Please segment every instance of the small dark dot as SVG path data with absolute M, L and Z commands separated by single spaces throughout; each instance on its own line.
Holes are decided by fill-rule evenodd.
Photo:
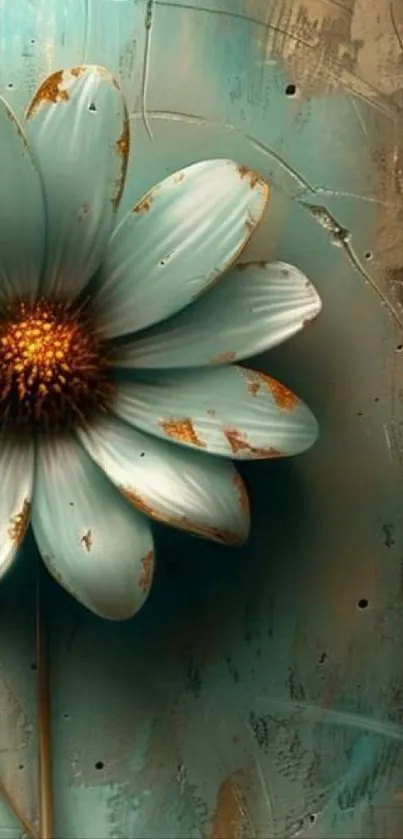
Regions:
M 98 770 L 102 770 L 104 767 L 104 762 L 102 761 L 97 761 L 95 764 L 95 768 Z
M 70 716 L 68 712 L 64 712 L 63 716 L 66 720 L 70 718 Z
M 308 817 L 310 824 L 314 824 L 314 823 L 316 820 L 316 815 L 314 814 L 310 814 Z
M 372 255 L 373 256 L 371 251 L 366 251 L 364 255 L 366 260 L 369 261 L 372 259 Z
M 160 264 L 161 267 L 165 266 L 166 262 L 166 259 L 161 259 L 159 264 Z
M 292 83 L 290 84 L 288 84 L 285 89 L 285 94 L 288 96 L 295 96 L 296 92 L 296 85 Z
M 69 506 L 73 507 L 74 506 L 74 502 L 70 501 L 72 502 L 69 502 Z
M 145 456 L 145 452 L 141 452 L 140 456 L 141 458 Z
M 395 350 L 399 352 L 403 350 L 403 344 L 398 344 L 396 348 L 397 349 Z
M 37 670 L 37 666 L 36 662 L 32 662 L 34 663 L 31 663 L 31 670 L 35 671 Z
M 14 87 L 13 83 L 8 83 L 7 87 L 9 88 L 7 89 L 12 89 Z
M 375 397 L 374 400 L 375 403 L 377 403 L 381 400 L 380 399 L 379 397 Z
M 35 44 L 35 40 L 33 37 L 30 41 L 30 42 L 33 46 Z
M 363 416 L 363 412 L 362 411 L 358 411 L 357 414 L 358 417 L 362 417 Z
M 369 601 L 365 598 L 363 598 L 359 600 L 357 605 L 359 609 L 365 609 L 368 607 L 369 603 Z
M 327 654 L 324 650 L 324 653 L 323 651 L 319 660 L 319 664 L 323 664 L 326 662 L 327 658 Z
M 95 112 L 97 111 L 97 107 L 96 107 L 95 103 L 91 103 L 88 108 L 91 112 Z
M 19 766 L 19 770 L 24 770 L 25 767 L 24 764 L 20 764 Z

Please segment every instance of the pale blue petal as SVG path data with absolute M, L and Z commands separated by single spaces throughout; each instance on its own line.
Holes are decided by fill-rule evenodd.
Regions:
M 30 517 L 34 469 L 34 446 L 29 440 L 25 442 L 13 440 L 3 433 L 0 437 L 0 483 L 1 487 L 0 498 L 0 578 L 9 570 L 24 536 Z
M 115 362 L 117 366 L 132 368 L 180 368 L 213 364 L 223 364 L 246 358 L 275 346 L 291 337 L 317 316 L 321 308 L 320 297 L 310 282 L 297 268 L 282 262 L 268 263 L 254 263 L 238 266 L 231 270 L 201 299 L 167 321 L 148 330 L 144 336 L 116 350 Z
M 154 519 L 223 544 L 238 545 L 244 543 L 249 531 L 249 507 L 247 493 L 241 478 L 231 462 L 175 446 L 140 432 L 111 416 L 103 417 L 87 431 L 79 431 L 81 441 L 93 458 L 120 490 L 141 510 Z
M 34 534 L 45 564 L 52 575 L 67 591 L 89 609 L 103 617 L 115 620 L 125 619 L 133 615 L 145 601 L 151 584 L 154 561 L 153 539 L 147 519 L 135 510 L 117 491 L 84 450 L 78 441 L 72 438 L 61 438 L 43 442 L 39 445 L 32 518 Z
M 160 437 L 200 450 L 237 459 L 257 459 L 295 455 L 308 449 L 316 440 L 318 431 L 316 420 L 309 409 L 288 389 L 265 374 L 235 366 L 168 373 L 162 376 L 150 375 L 148 380 L 120 383 L 113 409 L 116 414 L 134 426 Z
M 171 176 L 155 187 L 126 217 L 114 232 L 100 275 L 100 286 L 94 302 L 103 335 L 109 338 L 133 332 L 165 318 L 184 307 L 207 289 L 226 268 L 233 263 L 245 245 L 262 214 L 268 197 L 268 186 L 254 174 L 233 162 L 219 159 L 197 163 Z
M 6 304 L 17 297 L 34 298 L 38 290 L 44 254 L 45 240 L 45 212 L 42 188 L 39 173 L 29 150 L 22 128 L 4 100 L 0 96 L 0 159 L 1 163 L 0 186 L 0 304 Z
M 77 294 L 98 267 L 105 252 L 113 224 L 125 177 L 129 149 L 128 118 L 123 98 L 113 77 L 103 68 L 82 66 L 55 73 L 46 79 L 35 95 L 27 111 L 26 129 L 42 171 L 47 206 L 48 234 L 46 271 L 42 291 L 69 298 Z

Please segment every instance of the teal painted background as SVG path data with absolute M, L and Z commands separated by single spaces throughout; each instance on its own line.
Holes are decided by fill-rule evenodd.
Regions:
M 132 115 L 133 153 L 121 213 L 153 183 L 186 163 L 210 156 L 231 156 L 259 170 L 273 186 L 267 214 L 245 257 L 280 258 L 298 265 L 313 281 L 323 297 L 323 315 L 302 335 L 256 361 L 255 366 L 282 379 L 311 405 L 322 425 L 321 441 L 311 452 L 290 462 L 255 463 L 242 470 L 252 497 L 253 527 L 250 543 L 238 552 L 209 545 L 160 527 L 157 533 L 158 571 L 151 597 L 138 617 L 124 625 L 111 625 L 93 617 L 48 580 L 46 590 L 51 655 L 57 838 L 71 839 L 233 839 L 299 837 L 306 839 L 396 839 L 403 834 L 403 695 L 402 510 L 403 279 L 402 52 L 396 33 L 403 32 L 403 12 L 380 0 L 359 1 L 181 0 L 4 0 L 0 7 L 0 90 L 19 114 L 42 76 L 59 67 L 84 62 L 105 64 L 120 77 Z M 31 818 L 35 818 L 36 771 L 34 606 L 35 555 L 28 544 L 17 570 L 0 589 L 0 772 Z M 0 838 L 13 839 L 22 834 L 4 805 L 0 805 Z

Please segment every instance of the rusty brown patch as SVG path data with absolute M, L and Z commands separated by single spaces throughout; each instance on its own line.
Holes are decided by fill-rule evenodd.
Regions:
M 151 209 L 153 198 L 152 193 L 148 193 L 138 204 L 136 204 L 133 208 L 132 212 L 138 214 L 148 213 Z
M 249 443 L 245 434 L 236 429 L 228 427 L 224 427 L 223 431 L 228 441 L 234 455 L 238 454 L 241 452 L 247 452 L 255 458 L 268 459 L 282 457 L 285 455 L 271 447 L 256 447 Z
M 131 487 L 120 486 L 120 491 L 125 498 L 144 514 L 156 521 L 162 522 L 176 528 L 211 540 L 218 543 L 234 547 L 242 544 L 243 540 L 233 532 L 193 521 L 188 516 L 173 516 L 165 515 L 160 511 L 154 508 L 135 491 Z
M 179 442 L 192 444 L 198 447 L 204 448 L 206 444 L 199 437 L 190 418 L 173 418 L 168 420 L 162 419 L 159 423 L 166 435 Z
M 245 794 L 240 784 L 242 780 L 240 773 L 235 773 L 226 778 L 221 784 L 218 791 L 215 810 L 213 815 L 211 827 L 210 831 L 208 835 L 208 839 L 243 839 L 250 826 L 248 822 Z
M 299 398 L 289 389 L 278 381 L 263 373 L 256 373 L 256 374 L 272 395 L 278 407 L 287 412 L 292 412 L 300 403 Z
M 116 211 L 119 205 L 125 184 L 129 158 L 130 148 L 130 125 L 128 112 L 126 106 L 125 107 L 124 118 L 122 132 L 115 144 L 116 151 L 121 160 L 120 173 L 116 183 L 114 196 L 112 198 L 112 205 L 115 211 Z
M 91 552 L 93 544 L 93 541 L 92 534 L 91 530 L 88 530 L 82 537 L 80 541 L 84 546 L 87 551 L 87 552 Z
M 232 351 L 228 351 L 222 353 L 219 355 L 212 358 L 209 363 L 212 365 L 217 365 L 228 364 L 234 361 L 237 356 L 236 352 Z
M 154 551 L 150 550 L 145 556 L 142 561 L 142 569 L 139 582 L 139 586 L 143 593 L 147 594 L 150 589 L 152 581 L 153 576 L 154 560 Z
M 77 66 L 71 68 L 69 72 L 73 76 L 77 78 L 80 77 L 86 73 L 87 68 L 81 65 L 77 65 Z
M 45 80 L 35 93 L 27 110 L 26 115 L 27 119 L 31 118 L 40 105 L 44 102 L 55 104 L 61 102 L 70 100 L 70 95 L 67 90 L 60 89 L 64 76 L 64 71 L 61 70 L 54 73 Z
M 254 377 L 248 377 L 247 383 L 248 391 L 251 396 L 256 396 L 259 392 L 262 386 L 261 382 L 257 376 L 252 376 Z
M 31 503 L 26 499 L 24 499 L 21 511 L 10 519 L 8 529 L 8 534 L 10 541 L 13 545 L 18 546 L 22 543 L 24 537 L 28 526 L 31 510 Z
M 238 165 L 238 171 L 242 179 L 247 179 L 250 183 L 251 188 L 254 189 L 259 182 L 261 182 L 261 179 L 259 175 L 248 167 L 244 165 Z
M 249 512 L 249 499 L 246 487 L 240 475 L 237 473 L 234 474 L 232 479 L 235 486 L 237 490 L 239 495 L 240 507 L 242 511 Z

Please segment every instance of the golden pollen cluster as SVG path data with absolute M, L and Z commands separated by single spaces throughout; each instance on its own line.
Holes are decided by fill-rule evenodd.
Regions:
M 47 427 L 65 427 L 84 420 L 96 408 L 104 408 L 112 390 L 107 373 L 107 364 L 93 330 L 82 314 L 69 309 L 62 303 L 44 299 L 33 303 L 21 301 L 11 310 L 7 312 L 0 324 L 0 422 L 14 426 L 30 424 Z

